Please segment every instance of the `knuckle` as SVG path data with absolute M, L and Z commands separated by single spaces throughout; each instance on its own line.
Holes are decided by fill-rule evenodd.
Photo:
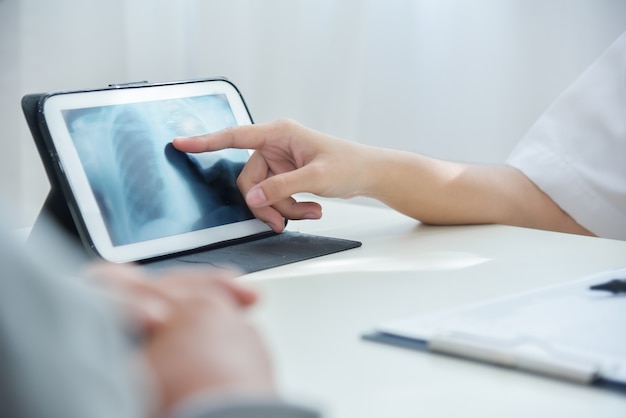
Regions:
M 285 175 L 280 175 L 276 176 L 273 176 L 267 179 L 264 189 L 267 189 L 266 193 L 270 193 L 273 197 L 278 194 L 279 196 L 283 191 L 287 190 L 288 182 Z
M 298 126 L 299 126 L 295 121 L 289 118 L 281 118 L 273 122 L 273 127 L 276 131 L 281 132 L 290 131 L 294 129 Z
M 239 190 L 243 192 L 244 191 L 243 189 L 245 186 L 247 182 L 244 175 L 242 174 L 241 174 L 237 177 L 236 182 L 236 184 Z
M 326 165 L 322 164 L 311 163 L 308 167 L 308 170 L 312 179 L 323 179 L 328 175 L 329 171 L 328 167 Z

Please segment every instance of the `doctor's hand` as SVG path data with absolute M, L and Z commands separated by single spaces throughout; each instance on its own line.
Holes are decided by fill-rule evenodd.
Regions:
M 272 123 L 228 128 L 215 133 L 195 137 L 174 139 L 173 144 L 179 151 L 195 153 L 231 148 L 255 150 L 236 182 L 249 207 L 256 217 L 264 221 L 277 233 L 284 229 L 284 218 L 297 220 L 302 219 L 319 219 L 322 214 L 320 205 L 314 202 L 297 202 L 292 196 L 297 193 L 312 193 L 322 197 L 350 198 L 361 194 L 366 186 L 368 159 L 375 152 L 373 148 L 337 138 L 307 128 L 290 120 L 279 120 Z

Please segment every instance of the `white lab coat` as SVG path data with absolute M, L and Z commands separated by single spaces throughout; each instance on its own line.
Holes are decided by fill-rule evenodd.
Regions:
M 520 170 L 581 225 L 597 235 L 602 237 L 626 240 L 626 33 L 623 33 L 609 48 L 605 53 L 582 74 L 551 106 L 539 119 L 514 149 L 506 162 Z

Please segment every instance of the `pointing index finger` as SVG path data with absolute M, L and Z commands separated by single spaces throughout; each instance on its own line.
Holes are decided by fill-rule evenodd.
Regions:
M 186 152 L 197 153 L 209 151 L 214 151 L 228 148 L 247 149 L 258 149 L 264 144 L 268 127 L 265 125 L 246 125 L 242 126 L 231 127 L 209 134 L 184 138 L 174 138 L 173 143 L 174 147 L 181 151 Z

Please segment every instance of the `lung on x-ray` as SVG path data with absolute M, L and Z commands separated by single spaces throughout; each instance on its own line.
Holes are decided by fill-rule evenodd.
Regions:
M 235 180 L 248 158 L 248 151 L 231 149 L 194 155 L 179 152 L 170 144 L 173 137 L 197 135 L 237 125 L 225 95 L 218 94 L 197 97 L 64 110 L 63 116 L 108 230 L 113 245 L 124 245 L 241 221 L 253 218 L 236 186 Z

